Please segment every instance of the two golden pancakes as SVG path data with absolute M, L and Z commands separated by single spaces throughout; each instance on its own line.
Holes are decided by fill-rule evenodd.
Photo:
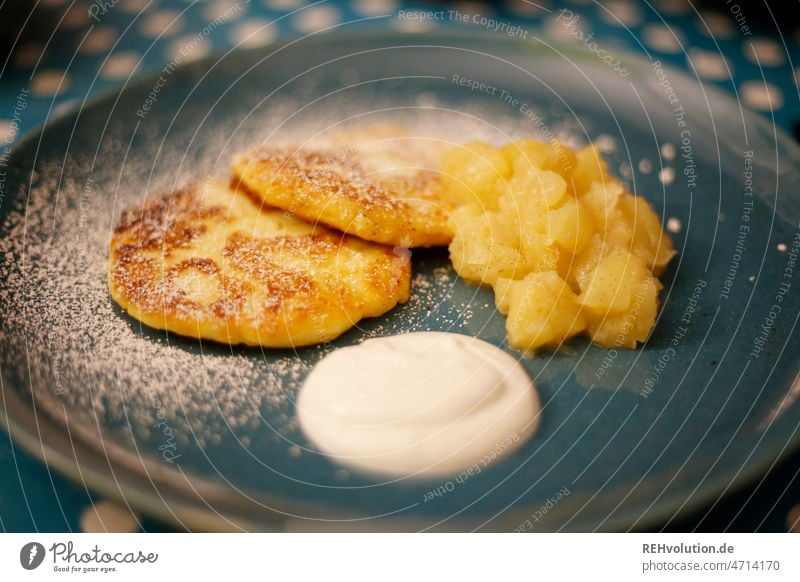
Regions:
M 114 231 L 110 247 L 109 285 L 112 298 L 132 316 L 152 327 L 218 342 L 276 347 L 297 347 L 329 341 L 356 324 L 362 317 L 378 317 L 409 298 L 411 272 L 409 247 L 448 244 L 453 237 L 448 215 L 453 206 L 440 188 L 438 169 L 446 145 L 435 140 L 411 137 L 401 126 L 378 124 L 358 127 L 300 143 L 260 147 L 235 159 L 231 184 L 209 180 L 146 201 L 143 206 L 125 211 Z

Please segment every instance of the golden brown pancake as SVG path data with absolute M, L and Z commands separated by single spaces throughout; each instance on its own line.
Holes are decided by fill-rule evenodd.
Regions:
M 409 298 L 410 264 L 408 253 L 352 237 L 319 225 L 314 226 L 283 211 L 261 206 L 257 198 L 223 183 L 209 180 L 145 202 L 144 206 L 124 212 L 112 236 L 110 247 L 109 287 L 112 298 L 132 316 L 150 326 L 188 336 L 227 343 L 279 347 L 304 346 L 334 339 L 364 317 L 379 316 Z
M 453 205 L 441 184 L 439 168 L 446 145 L 437 140 L 412 136 L 396 125 L 372 125 L 299 144 L 263 146 L 237 157 L 233 163 L 233 172 L 248 188 L 259 195 L 266 203 L 289 211 L 313 223 L 319 222 L 371 241 L 402 247 L 424 247 L 446 245 L 452 240 L 452 230 L 448 218 Z

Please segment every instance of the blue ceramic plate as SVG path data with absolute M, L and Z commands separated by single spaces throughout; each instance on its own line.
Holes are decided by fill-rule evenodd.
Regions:
M 0 208 L 0 317 L 3 419 L 16 439 L 55 468 L 145 512 L 199 529 L 295 529 L 588 530 L 650 527 L 711 499 L 766 470 L 798 440 L 799 297 L 797 272 L 800 151 L 785 135 L 729 98 L 670 68 L 619 53 L 624 70 L 609 66 L 582 45 L 568 46 L 548 40 L 444 33 L 434 37 L 383 33 L 351 37 L 315 36 L 274 47 L 167 66 L 158 74 L 56 119 L 18 145 L 9 158 Z M 539 388 L 544 407 L 540 433 L 512 455 L 472 475 L 449 479 L 383 481 L 347 471 L 313 450 L 296 425 L 293 399 L 308 369 L 327 352 L 370 336 L 414 330 L 446 330 L 471 334 L 504 347 L 504 323 L 488 290 L 467 286 L 452 272 L 445 249 L 415 252 L 413 300 L 381 318 L 365 321 L 331 345 L 292 351 L 266 351 L 198 342 L 141 327 L 112 304 L 106 289 L 106 242 L 121 209 L 161 190 L 207 174 L 224 175 L 233 152 L 266 138 L 299 134 L 353 119 L 390 119 L 467 138 L 472 134 L 499 141 L 521 136 L 559 137 L 573 144 L 598 140 L 614 171 L 661 213 L 679 252 L 664 277 L 663 308 L 652 336 L 639 351 L 607 350 L 579 340 L 558 351 L 522 361 Z

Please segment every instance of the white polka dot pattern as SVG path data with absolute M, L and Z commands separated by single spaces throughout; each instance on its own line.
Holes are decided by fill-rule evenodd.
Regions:
M 183 28 L 184 23 L 178 12 L 174 11 L 165 10 L 156 12 L 146 17 L 142 22 L 140 26 L 140 30 L 143 35 L 150 38 L 155 38 L 175 35 Z
M 82 514 L 79 523 L 81 531 L 87 533 L 132 533 L 139 530 L 139 524 L 138 519 L 128 508 L 109 501 L 100 501 L 86 508 Z
M 640 25 L 643 20 L 642 10 L 639 5 L 628 0 L 612 0 L 598 5 L 604 8 L 600 8 L 598 13 L 602 19 L 610 24 L 618 26 L 632 27 Z
M 736 33 L 735 24 L 731 17 L 726 14 L 706 11 L 703 11 L 698 18 L 698 29 L 704 34 L 713 38 L 720 39 L 728 39 L 734 37 Z
M 250 19 L 236 26 L 231 33 L 231 42 L 236 45 L 241 47 L 250 48 L 267 45 L 277 37 L 276 26 L 267 21 Z
M 298 31 L 306 33 L 312 33 L 332 26 L 340 21 L 340 15 L 338 10 L 332 6 L 328 5 L 321 5 L 308 8 L 301 11 L 296 14 L 293 19 L 293 24 Z
M 208 39 L 191 35 L 180 37 L 169 44 L 166 51 L 166 56 L 170 62 L 187 62 L 201 58 L 211 53 L 211 45 Z
M 696 72 L 702 78 L 712 80 L 723 80 L 729 78 L 729 70 L 730 66 L 721 54 L 714 52 L 695 48 L 691 48 L 687 56 L 687 62 Z
M 743 102 L 747 105 L 755 109 L 765 111 L 770 111 L 780 109 L 783 105 L 783 95 L 780 89 L 772 83 L 759 81 L 749 81 L 742 84 L 740 88 L 740 92 Z
M 138 53 L 132 52 L 121 52 L 110 56 L 102 67 L 100 72 L 100 76 L 106 79 L 117 80 L 125 79 L 131 76 L 138 68 L 141 57 Z
M 117 38 L 117 31 L 113 28 L 109 26 L 104 26 L 100 25 L 93 28 L 83 42 L 79 49 L 79 53 L 89 55 L 94 55 L 103 53 L 109 50 L 114 44 Z
M 13 124 L 10 120 L 6 119 L 0 119 L 0 146 L 3 146 L 13 141 L 15 137 L 16 132 L 15 128 Z
M 772 67 L 782 65 L 785 61 L 784 49 L 775 40 L 764 38 L 755 38 L 744 42 L 744 53 L 746 58 L 752 62 L 764 67 Z
M 55 69 L 45 69 L 35 74 L 31 82 L 31 91 L 34 96 L 43 97 L 51 97 L 65 92 L 70 86 L 70 78 L 65 72 Z
M 651 48 L 664 53 L 678 53 L 683 51 L 686 43 L 684 34 L 677 28 L 671 28 L 664 25 L 655 24 L 646 26 L 643 32 L 643 38 L 646 45 Z
M 352 3 L 353 10 L 362 16 L 368 17 L 389 14 L 397 8 L 397 2 L 394 0 L 357 0 Z

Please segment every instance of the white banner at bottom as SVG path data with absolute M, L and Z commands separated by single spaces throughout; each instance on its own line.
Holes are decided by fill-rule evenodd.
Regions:
M 0 578 L 7 580 L 111 580 L 118 581 L 165 580 L 170 576 L 196 576 L 204 580 L 256 577 L 260 580 L 281 579 L 309 581 L 396 581 L 410 582 L 434 580 L 536 580 L 551 576 L 569 580 L 585 575 L 587 579 L 640 580 L 740 580 L 759 581 L 800 580 L 800 537 L 789 534 L 321 534 L 268 534 L 0 534 Z

